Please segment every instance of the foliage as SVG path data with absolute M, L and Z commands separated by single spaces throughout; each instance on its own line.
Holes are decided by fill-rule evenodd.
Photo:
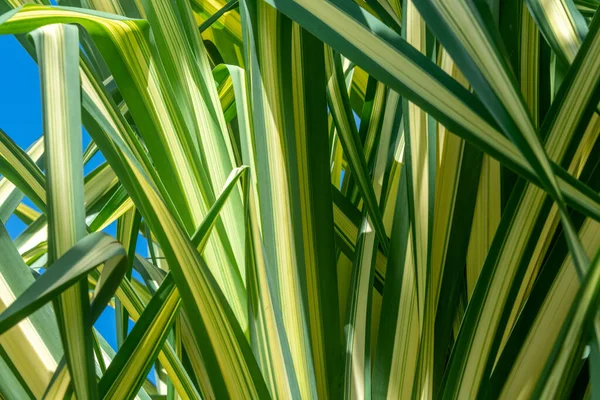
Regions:
M 40 67 L 44 135 L 25 151 L 12 142 L 11 133 L 0 132 L 0 398 L 129 398 L 340 399 L 588 398 L 600 395 L 599 317 L 600 273 L 600 114 L 600 18 L 595 0 L 230 0 L 66 0 L 55 6 L 46 1 L 0 0 L 0 34 L 14 34 Z M 113 349 L 93 325 L 106 307 L 115 308 L 117 348 Z M 12 241 L 2 223 L 18 217 L 28 228 Z M 84 177 L 84 167 L 99 152 L 102 162 Z M 89 147 L 82 149 L 81 126 L 92 137 Z M 116 221 L 116 238 L 101 232 Z M 148 241 L 148 254 L 139 254 L 140 241 Z M 155 380 L 147 378 L 154 365 Z

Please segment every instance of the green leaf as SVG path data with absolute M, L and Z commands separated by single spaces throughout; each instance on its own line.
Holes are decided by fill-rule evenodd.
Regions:
M 346 398 L 369 396 L 371 389 L 371 324 L 375 323 L 372 313 L 373 295 L 373 282 L 375 274 L 375 268 L 378 251 L 379 233 L 374 230 L 374 224 L 368 213 L 364 212 L 356 246 L 349 289 L 345 335 L 346 341 L 346 351 L 344 375 L 344 394 Z M 390 142 L 394 129 L 395 110 L 399 109 L 399 98 L 396 93 L 388 92 L 387 99 L 387 109 L 383 119 L 383 127 L 377 146 L 371 186 L 377 202 L 379 202 L 382 194 L 384 176 Z
M 103 399 L 122 398 L 133 398 L 143 383 L 167 336 L 176 317 L 182 300 L 175 289 L 175 284 L 170 274 L 167 276 L 146 307 L 122 346 L 115 356 L 99 383 L 100 393 Z
M 590 326 L 597 313 L 598 300 L 600 300 L 600 252 L 597 252 L 584 279 L 558 337 L 551 355 L 547 361 L 544 370 L 531 396 L 538 398 L 562 397 L 567 396 L 573 383 L 574 371 L 570 370 L 576 358 L 581 356 L 581 352 L 589 335 Z
M 40 63 L 44 124 L 48 171 L 47 187 L 48 197 L 48 226 L 50 242 L 48 248 L 49 263 L 54 262 L 85 236 L 85 219 L 83 197 L 83 177 L 79 83 L 78 66 L 79 47 L 78 32 L 76 27 L 65 25 L 49 25 L 33 32 L 32 37 L 36 45 L 37 57 Z M 79 398 L 97 398 L 96 382 L 93 371 L 93 356 L 91 338 L 90 313 L 86 283 L 78 283 L 61 295 L 54 304 L 68 367 L 73 381 L 75 392 Z
M 301 396 L 335 398 L 338 389 L 336 372 L 340 357 L 340 341 L 338 319 L 338 305 L 331 293 L 336 290 L 334 270 L 328 267 L 334 263 L 333 226 L 328 158 L 325 77 L 325 65 L 321 45 L 313 36 L 262 1 L 240 2 L 244 32 L 245 63 L 250 66 L 246 79 L 250 115 L 238 110 L 238 115 L 248 119 L 239 124 L 243 161 L 255 171 L 251 181 L 250 200 L 255 208 L 250 213 L 255 270 L 253 274 L 254 284 L 262 289 L 269 285 L 268 293 L 253 295 L 259 306 L 252 311 L 258 316 L 256 337 L 251 338 L 253 342 L 268 337 L 281 346 L 273 350 L 258 350 L 258 359 L 272 385 L 273 396 L 288 396 L 289 386 L 281 374 L 286 373 L 292 386 L 296 381 Z M 235 79 L 236 95 L 244 93 Z M 317 83 L 313 89 L 305 83 L 310 81 Z M 274 312 L 268 309 L 269 303 L 273 303 Z M 278 27 L 278 35 L 269 35 Z M 238 97 L 235 102 L 246 99 Z
M 340 56 L 334 53 L 331 48 L 326 48 L 326 54 L 325 58 L 328 76 L 327 90 L 328 96 L 328 101 L 344 152 L 348 160 L 369 213 L 383 249 L 387 252 L 388 240 L 383 223 L 381 213 L 378 206 L 376 197 L 371 185 L 366 161 L 348 98 L 344 82 Z
M 117 220 L 117 238 L 127 250 L 127 271 L 125 279 L 131 279 L 131 270 L 135 256 L 136 247 L 141 219 L 140 215 L 135 208 L 131 208 Z M 115 302 L 115 311 L 117 335 L 117 342 L 119 348 L 122 345 L 128 333 L 129 327 L 129 317 L 127 312 L 117 299 Z
M 584 39 L 588 32 L 587 24 L 575 6 L 572 0 L 554 0 L 545 2 L 537 0 L 527 0 L 527 4 L 532 15 L 545 38 L 552 48 L 567 65 L 572 63 Z
M 14 142 L 4 131 L 0 129 L 0 171 L 8 181 L 18 188 L 34 202 L 34 204 L 42 210 L 45 210 L 46 198 L 44 187 L 45 180 L 42 172 L 32 159 L 19 147 Z
M 47 306 L 32 315 L 16 327 L 0 337 L 0 344 L 16 369 L 25 380 L 32 393 L 38 398 L 42 395 L 62 354 L 60 338 L 52 308 Z M 2 291 L 2 296 L 0 302 L 0 308 L 3 312 L 34 282 L 34 278 L 29 269 L 20 256 L 4 226 L 0 224 L 0 250 L 3 256 L 0 262 L 0 283 Z
M 127 255 L 121 245 L 113 238 L 103 233 L 93 233 L 84 238 L 60 257 L 5 310 L 0 315 L 0 333 L 7 332 L 10 328 L 69 288 L 81 281 L 87 273 L 101 264 L 109 261 L 115 265 Z M 103 307 L 95 307 L 101 311 Z
M 15 187 L 16 186 L 5 176 L 0 179 L 0 220 L 5 223 L 11 214 L 22 205 L 21 202 L 24 196 L 23 192 Z M 27 151 L 28 156 L 39 166 L 43 163 L 44 143 L 42 137 L 32 144 Z

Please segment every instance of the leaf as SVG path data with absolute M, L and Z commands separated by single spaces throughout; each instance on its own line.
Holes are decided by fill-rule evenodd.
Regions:
M 567 395 L 572 384 L 573 372 L 569 370 L 575 359 L 581 355 L 581 351 L 584 346 L 588 327 L 597 314 L 597 307 L 600 294 L 600 253 L 597 252 L 584 279 L 558 337 L 551 355 L 548 359 L 540 380 L 539 379 L 531 396 L 538 397 L 554 397 Z
M 135 208 L 132 208 L 117 220 L 117 238 L 127 250 L 127 261 L 125 279 L 131 280 L 131 271 L 135 255 L 141 217 Z M 115 302 L 115 310 L 117 337 L 117 342 L 119 348 L 128 334 L 129 322 L 129 317 L 127 312 L 117 299 Z
M 0 314 L 0 334 L 5 332 L 26 317 L 56 297 L 69 288 L 81 281 L 87 273 L 99 265 L 110 261 L 116 265 L 120 259 L 127 255 L 120 244 L 113 238 L 103 233 L 93 233 L 83 238 L 74 246 L 60 257 L 11 304 L 5 311 Z
M 363 149 L 358 135 L 344 84 L 340 55 L 334 54 L 330 48 L 326 48 L 326 54 L 325 58 L 328 76 L 328 101 L 346 157 L 357 180 L 362 196 L 373 222 L 374 227 L 379 236 L 379 241 L 386 253 L 388 240 L 385 230 L 375 194 L 370 183 L 369 175 Z
M 535 20 L 541 31 L 553 50 L 558 54 L 562 61 L 568 64 L 572 63 L 588 31 L 587 25 L 571 0 L 554 0 L 546 2 L 535 0 L 527 0 L 527 4 L 532 16 Z
M 11 214 L 22 205 L 21 202 L 24 196 L 23 192 L 17 189 L 13 183 L 4 176 L 0 181 L 0 220 L 5 223 Z M 43 137 L 33 143 L 28 149 L 27 153 L 38 166 L 42 164 L 44 159 L 43 157 L 44 147 Z
M 509 399 L 516 395 L 531 396 L 537 382 L 553 349 L 553 345 L 557 339 L 581 286 L 571 257 L 561 258 L 559 249 L 553 249 L 551 255 L 556 261 L 552 264 L 557 264 L 554 268 L 550 261 L 538 279 L 540 283 L 536 286 L 522 312 L 522 317 L 517 322 L 516 328 L 498 361 L 488 389 L 500 393 L 500 398 Z M 589 255 L 593 253 L 600 243 L 598 234 L 600 225 L 594 221 L 586 220 L 580 230 L 580 237 Z M 567 251 L 563 243 L 563 254 Z M 520 344 L 512 344 L 516 341 Z M 552 275 L 551 269 L 555 270 Z
M 322 46 L 314 37 L 261 0 L 241 2 L 242 24 L 245 30 L 244 45 L 250 72 L 246 77 L 250 115 L 238 112 L 248 118 L 240 126 L 242 157 L 255 173 L 252 178 L 250 196 L 255 208 L 250 215 L 252 235 L 262 234 L 262 245 L 257 236 L 253 237 L 254 256 L 263 258 L 255 260 L 254 285 L 263 288 L 269 284 L 269 292 L 255 299 L 258 303 L 257 337 L 251 340 L 262 340 L 262 334 L 281 345 L 269 355 L 267 349 L 257 351 L 262 366 L 272 383 L 273 396 L 284 396 L 289 389 L 280 375 L 285 372 L 293 385 L 296 380 L 301 396 L 336 397 L 340 348 L 337 302 L 329 297 L 336 288 L 334 270 L 328 267 L 334 263 L 333 232 L 333 217 L 330 206 L 330 178 L 328 169 L 325 66 L 320 50 Z M 277 26 L 281 26 L 279 35 L 266 35 Z M 310 80 L 318 84 L 313 89 L 305 83 Z M 272 301 L 275 311 L 264 310 Z M 236 94 L 243 92 L 235 80 Z M 281 316 L 284 332 L 278 321 Z
M 99 383 L 100 393 L 103 399 L 120 398 L 132 398 L 137 393 L 163 344 L 177 315 L 177 311 L 181 303 L 181 299 L 176 290 L 172 276 L 168 275 L 165 279 L 146 307 L 122 346 L 115 356 Z
M 32 393 L 38 397 L 42 395 L 62 354 L 59 333 L 57 328 L 53 311 L 50 307 L 44 307 L 22 322 L 16 327 L 0 337 L 0 344 L 14 367 L 25 380 Z M 0 249 L 3 256 L 0 262 L 0 284 L 2 288 L 2 294 L 0 309 L 4 312 L 34 281 L 33 275 L 20 256 L 5 228 L 1 224 L 0 229 Z
M 48 222 L 49 238 L 48 255 L 50 263 L 54 262 L 85 236 L 85 228 L 83 194 L 83 167 L 81 157 L 82 150 L 80 131 L 81 122 L 80 115 L 79 77 L 75 71 L 78 65 L 79 44 L 77 27 L 65 25 L 50 25 L 38 29 L 32 33 L 40 66 L 47 161 Z M 90 313 L 86 283 L 79 283 L 62 293 L 54 304 L 68 367 L 73 381 L 75 393 L 82 398 L 97 398 L 96 383 L 93 371 L 93 359 L 91 335 Z
M 5 132 L 0 129 L 0 171 L 6 179 L 11 182 L 33 201 L 41 210 L 45 210 L 46 197 L 44 190 L 44 182 L 43 174 L 39 168 L 31 158 L 19 147 L 10 138 Z
M 344 374 L 344 396 L 348 398 L 369 396 L 371 389 L 371 332 L 369 328 L 374 322 L 372 314 L 373 284 L 380 232 L 376 232 L 370 215 L 365 210 L 361 223 L 352 268 L 349 290 L 345 324 L 346 351 Z M 382 130 L 377 147 L 371 185 L 376 201 L 380 201 L 383 184 L 387 154 L 393 131 L 394 112 L 399 106 L 399 99 L 397 94 L 388 92 L 387 98 L 388 110 L 384 116 L 383 124 L 387 129 Z

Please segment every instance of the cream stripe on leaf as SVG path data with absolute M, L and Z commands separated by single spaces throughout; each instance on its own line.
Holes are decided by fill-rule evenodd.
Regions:
M 191 148 L 184 146 L 188 131 L 181 111 L 167 88 L 167 75 L 163 66 L 151 58 L 153 49 L 147 41 L 148 33 L 145 22 L 139 21 L 134 22 L 124 18 L 92 11 L 79 10 L 83 13 L 76 13 L 71 10 L 61 10 L 63 16 L 79 17 L 86 16 L 87 28 L 109 65 L 138 127 L 143 134 L 161 178 L 157 185 L 167 201 L 172 202 L 177 215 L 190 233 L 196 228 L 202 215 L 211 203 L 209 193 L 203 193 L 208 197 L 204 201 L 198 189 L 198 184 L 208 182 L 205 177 L 201 179 L 190 175 L 199 164 L 191 161 L 189 157 L 197 152 L 185 153 Z M 227 251 L 222 248 L 218 240 L 211 240 L 215 249 L 209 248 L 206 255 L 211 270 L 216 276 L 242 325 L 245 326 L 245 297 L 242 277 L 235 264 L 235 257 L 241 258 L 241 243 Z M 221 168 L 221 161 L 209 164 L 211 168 Z M 195 61 L 192 66 L 186 65 L 194 73 L 197 67 Z M 196 135 L 191 135 L 210 139 L 216 135 Z M 123 41 L 127 32 L 134 32 L 127 41 Z M 242 218 L 239 214 L 239 218 L 229 217 L 229 221 L 237 221 Z M 241 238 L 240 233 L 229 235 L 233 238 Z M 98 14 L 112 19 L 95 18 Z M 229 265 L 229 268 L 216 268 L 222 265 Z M 212 79 L 205 79 L 209 86 Z M 230 241 L 222 233 L 225 242 Z M 83 69 L 88 76 L 92 73 Z M 189 214 L 188 210 L 194 211 L 194 215 Z M 85 88 L 85 78 L 81 78 Z M 220 182 L 212 185 L 220 187 Z M 199 105 L 198 100 L 191 104 Z M 201 92 L 194 92 L 196 97 Z M 211 113 L 218 118 L 218 113 Z M 162 14 L 168 18 L 170 14 Z M 129 57 L 134 53 L 137 57 Z M 60 9 L 52 8 L 54 12 Z
M 38 29 L 32 33 L 40 66 L 45 140 L 47 156 L 48 228 L 49 233 L 48 258 L 49 264 L 55 261 L 85 236 L 85 216 L 83 194 L 83 175 L 81 134 L 80 95 L 78 68 L 79 44 L 77 28 L 69 25 L 50 25 Z M 97 398 L 97 392 L 91 338 L 90 310 L 88 301 L 87 282 L 81 282 L 64 292 L 54 304 L 68 367 L 76 395 L 81 399 Z
M 194 17 L 197 22 L 198 29 L 203 28 L 201 32 L 204 40 L 209 40 L 217 46 L 224 59 L 224 63 L 232 65 L 243 65 L 242 34 L 242 30 L 240 14 L 232 10 L 222 15 L 208 27 L 205 26 L 215 14 L 232 3 L 238 3 L 234 0 L 192 0 L 190 3 L 195 13 Z
M 84 108 L 86 119 L 86 128 L 93 134 L 103 135 L 105 130 L 109 135 L 118 135 L 128 142 L 133 149 L 142 149 L 135 135 L 118 111 L 115 112 L 116 106 L 108 98 L 84 64 L 82 72 L 84 95 Z M 188 353 L 192 368 L 205 394 L 209 395 L 214 392 L 211 386 L 210 377 L 206 375 L 206 370 L 193 338 L 189 323 L 185 323 L 183 341 Z M 133 151 L 137 158 L 144 166 L 149 175 L 154 177 L 153 183 L 161 184 L 142 150 Z M 174 365 L 173 353 L 167 353 L 166 357 L 172 357 L 166 360 L 159 354 L 159 358 L 164 366 Z M 110 220 L 114 215 L 118 215 L 119 211 L 111 216 L 105 216 L 104 218 Z M 185 384 L 186 390 L 190 391 L 191 385 Z M 94 222 L 103 217 L 101 212 Z M 107 213 L 112 213 L 109 203 Z M 177 388 L 181 388 L 182 384 L 178 384 Z M 199 240 L 201 235 L 195 235 Z M 182 378 L 180 382 L 186 380 Z
M 262 240 L 258 231 L 256 220 L 256 207 L 255 203 L 250 203 L 248 213 L 248 234 L 247 239 L 251 248 L 247 268 L 248 291 L 250 300 L 249 319 L 253 325 L 251 331 L 251 342 L 255 354 L 273 398 L 282 399 L 292 397 L 292 393 L 299 393 L 298 383 L 293 371 L 289 347 L 283 324 L 283 319 L 273 286 L 269 281 L 262 246 Z M 255 201 L 249 197 L 249 202 Z
M 135 258 L 135 253 L 141 218 L 135 207 L 132 207 L 120 217 L 117 220 L 117 238 L 127 251 L 127 269 L 125 279 L 130 280 L 132 274 L 131 270 L 133 262 Z M 115 312 L 117 340 L 118 347 L 121 347 L 129 331 L 129 316 L 126 310 L 117 298 L 115 301 Z
M 434 24 L 434 32 L 453 56 L 460 67 L 466 73 L 479 96 L 488 107 L 496 121 L 528 161 L 540 180 L 541 186 L 557 203 L 563 227 L 567 233 L 566 237 L 580 270 L 590 261 L 582 250 L 568 213 L 563 196 L 553 171 L 548 157 L 536 133 L 535 127 L 522 98 L 514 83 L 512 73 L 497 47 L 498 40 L 493 22 L 486 20 L 487 10 L 480 14 L 475 5 L 460 3 L 432 1 L 420 3 L 421 10 L 430 24 Z
M 0 332 L 5 332 L 24 318 L 77 283 L 90 272 L 94 274 L 93 269 L 99 264 L 104 264 L 100 281 L 96 287 L 91 305 L 91 324 L 95 322 L 105 308 L 107 303 L 112 296 L 119 281 L 123 278 L 125 271 L 125 253 L 120 245 L 114 239 L 104 234 L 96 233 L 85 237 L 80 241 L 62 257 L 49 267 L 47 271 L 31 285 L 27 289 L 0 317 Z M 56 398 L 63 397 L 71 381 L 66 365 L 63 359 L 55 370 L 51 381 L 44 393 L 44 399 L 52 393 Z
M 553 236 L 557 230 L 559 222 L 559 217 L 555 206 L 551 208 L 543 227 L 538 237 L 536 245 L 530 259 L 525 273 L 521 279 L 519 287 L 519 291 L 512 307 L 510 316 L 507 321 L 503 339 L 500 348 L 501 352 L 506 342 L 506 339 L 512 330 L 514 323 L 530 293 L 531 288 L 537 279 L 538 274 L 542 266 L 543 261 L 551 247 Z M 589 159 L 593 152 L 593 147 L 597 140 L 600 134 L 600 116 L 595 112 L 591 120 L 580 139 L 580 144 L 577 148 L 573 157 L 569 164 L 569 172 L 578 177 L 584 172 L 583 167 L 589 170 L 591 163 L 593 166 L 593 158 Z M 593 180 L 586 182 L 593 187 L 595 184 Z
M 393 145 L 390 151 L 390 165 L 387 167 L 389 176 L 388 181 L 388 185 L 385 191 L 385 198 L 383 214 L 384 223 L 387 235 L 391 234 L 391 229 L 393 217 L 393 214 L 395 210 L 396 199 L 402 166 L 402 161 L 404 158 L 405 145 L 404 124 L 400 122 L 398 125 L 398 132 L 396 133 Z M 396 114 L 396 118 L 400 121 L 402 120 L 402 116 L 398 111 Z M 395 93 L 395 96 L 399 98 L 397 93 L 392 91 L 391 93 Z
M 386 111 L 386 101 L 388 94 L 387 87 L 382 83 L 371 78 L 371 90 L 368 90 L 363 104 L 363 110 L 361 114 L 361 124 L 359 130 L 359 135 L 364 144 L 365 158 L 370 169 L 374 167 L 377 151 L 376 144 L 381 133 L 385 109 Z
M 42 215 L 37 211 L 21 202 L 16 208 L 13 214 L 18 217 L 21 221 L 28 225 L 32 223 Z
M 344 72 L 348 74 L 347 79 L 351 79 L 350 87 L 349 92 L 350 103 L 353 110 L 358 113 L 362 110 L 362 106 L 366 94 L 366 90 L 368 82 L 369 75 L 362 69 L 356 66 L 355 66 L 348 72 Z
M 285 332 L 281 310 L 276 297 L 276 287 L 268 277 L 260 228 L 260 215 L 258 211 L 257 182 L 255 174 L 244 180 L 244 200 L 246 204 L 246 220 L 248 249 L 246 266 L 249 302 L 249 320 L 251 324 L 251 344 L 273 398 L 284 399 L 292 396 L 292 393 L 299 393 L 298 383 L 293 371 L 290 351 Z M 241 150 L 245 161 L 252 165 L 251 169 L 255 171 L 256 156 L 253 131 L 250 121 L 251 116 L 248 109 L 249 101 L 244 71 L 238 67 L 228 65 L 235 91 L 237 112 L 238 112 L 241 137 Z M 241 3 L 241 10 L 244 23 L 249 19 L 249 10 L 245 3 Z M 247 37 L 245 44 L 249 47 L 251 41 Z
M 222 209 L 224 204 L 235 187 L 240 177 L 246 170 L 246 168 L 238 168 L 231 172 L 221 193 L 207 214 L 201 225 L 191 240 L 197 247 L 200 253 L 204 250 L 212 228 Z M 169 372 L 175 374 L 169 376 L 172 379 L 176 378 L 175 385 L 180 395 L 186 395 L 190 398 L 197 398 L 198 395 L 196 391 L 175 355 L 172 348 L 167 344 L 162 353 L 156 353 L 159 359 Z M 134 321 L 137 321 L 142 313 L 143 305 L 129 281 L 122 281 L 120 287 L 117 291 L 117 296 L 124 304 L 124 306 L 131 315 Z M 114 385 L 135 385 L 135 380 L 146 375 L 148 372 L 142 369 L 130 374 L 129 378 L 119 375 L 110 385 L 106 383 L 111 388 L 106 391 L 115 391 Z M 171 313 L 177 308 L 180 302 L 180 297 L 175 287 L 170 286 L 169 291 L 163 295 L 171 301 Z M 117 383 L 117 378 L 122 381 Z
M 333 188 L 333 208 L 336 242 L 340 249 L 348 258 L 353 259 L 362 219 L 361 212 L 356 208 L 352 204 L 337 188 Z M 382 251 L 378 248 L 375 267 L 375 288 L 381 290 L 383 286 L 383 280 L 385 277 L 385 267 L 387 262 L 387 258 Z M 386 100 L 386 107 L 391 111 L 386 111 L 387 114 L 393 110 L 401 113 L 401 103 L 398 95 L 394 92 L 388 92 L 388 100 Z M 397 132 L 401 127 L 401 118 L 395 118 L 397 119 L 389 122 L 393 126 L 383 127 L 381 129 L 392 129 L 392 135 L 394 135 L 394 128 Z M 395 177 L 399 176 L 388 175 L 387 181 L 391 181 Z
M 296 162 L 290 162 L 291 180 L 300 184 L 291 191 L 292 203 L 296 211 L 294 228 L 296 235 L 303 239 L 297 241 L 297 253 L 303 254 L 305 271 L 301 276 L 303 295 L 306 299 L 310 340 L 318 393 L 321 398 L 336 398 L 338 394 L 338 385 L 341 343 L 339 335 L 337 292 L 337 278 L 333 266 L 335 262 L 334 229 L 330 178 L 327 160 L 327 121 L 326 74 L 323 44 L 307 31 L 290 21 L 292 32 L 291 54 L 287 55 L 292 62 L 292 85 L 285 90 L 293 96 L 294 114 L 289 113 L 286 120 L 295 115 L 294 128 L 286 127 L 287 139 L 292 144 L 288 151 L 288 159 Z
M 158 359 L 167 372 L 170 379 L 173 383 L 179 395 L 183 397 L 192 399 L 200 397 L 197 390 L 183 366 L 174 349 L 169 343 L 166 343 L 158 355 Z M 145 304 L 141 299 L 133 286 L 129 282 L 122 281 L 116 292 L 116 295 L 124 305 L 133 321 L 137 321 L 144 310 Z
M 202 16 L 210 17 L 216 13 L 228 3 L 226 0 L 191 0 L 190 3 L 194 11 Z M 216 25 L 223 25 L 235 37 L 241 42 L 242 40 L 242 36 L 241 15 L 230 14 L 230 18 L 224 18 L 218 22 L 216 22 Z
M 438 123 L 436 181 L 434 207 L 434 217 L 432 231 L 430 281 L 432 299 L 428 299 L 436 308 L 434 313 L 430 311 L 426 324 L 434 327 L 433 350 L 433 370 L 430 374 L 434 393 L 438 392 L 446 361 L 449 346 L 456 315 L 461 303 L 460 289 L 464 279 L 464 265 L 468 250 L 468 238 L 472 234 L 471 223 L 474 218 L 476 199 L 482 160 L 481 152 L 448 130 L 442 125 Z M 441 67 L 467 88 L 466 80 L 445 49 L 441 49 L 438 61 Z
M 484 154 L 481 167 L 481 171 L 477 193 L 477 198 L 474 207 L 474 213 L 472 229 L 469 242 L 466 263 L 467 292 L 470 297 L 472 293 L 480 273 L 501 217 L 501 179 L 500 181 L 501 172 L 499 163 L 495 160 Z
M 117 137 L 103 137 L 99 136 L 94 138 L 119 177 L 128 190 L 161 246 L 181 293 L 186 312 L 194 316 L 196 323 L 192 325 L 193 332 L 199 342 L 205 344 L 201 349 L 211 386 L 210 391 L 232 396 L 260 396 L 269 397 L 245 338 L 231 311 L 225 303 L 225 299 L 212 278 L 205 264 L 201 260 L 188 238 L 177 225 L 139 167 L 124 143 Z
M 101 201 L 103 197 L 109 195 L 118 185 L 118 181 L 114 173 L 111 169 L 108 164 L 104 162 L 84 177 L 84 201 L 87 208 L 93 208 L 96 202 Z
M 105 365 L 110 365 L 115 356 L 116 352 L 106 340 L 96 331 L 97 342 L 98 344 L 97 357 L 98 361 L 101 357 L 103 360 Z M 158 394 L 157 388 L 146 378 L 141 389 L 138 392 L 135 397 L 136 400 L 151 400 L 153 396 L 159 395 Z
M 49 267 L 48 271 L 29 286 L 16 300 L 11 306 L 0 315 L 0 335 L 9 330 L 16 324 L 74 285 L 78 284 L 82 278 L 99 264 L 106 263 L 103 272 L 103 284 L 98 286 L 91 305 L 90 319 L 92 323 L 97 319 L 106 306 L 107 301 L 114 293 L 115 284 L 122 279 L 125 270 L 123 261 L 125 254 L 120 245 L 114 239 L 104 234 L 97 233 L 86 237 L 80 241 L 53 264 Z M 69 377 L 64 362 L 61 362 L 56 370 L 55 374 L 61 369 L 65 371 L 64 377 L 69 381 Z M 91 376 L 95 381 L 95 375 Z
M 418 357 L 418 339 L 420 335 L 420 324 L 418 308 L 416 273 L 414 252 L 412 242 L 412 231 L 410 219 L 405 217 L 409 212 L 407 180 L 407 173 L 401 173 L 396 202 L 396 207 L 391 234 L 391 251 L 388 257 L 388 264 L 386 268 L 386 289 L 384 293 L 380 319 L 382 322 L 379 328 L 373 371 L 372 394 L 373 398 L 397 399 L 410 398 L 412 394 Z M 413 339 L 417 340 L 416 346 Z
M 84 182 L 84 199 L 86 203 L 86 223 L 88 223 L 91 231 L 100 230 L 115 220 L 118 216 L 131 207 L 131 201 L 125 196 L 118 196 L 122 188 L 118 187 L 118 182 L 111 169 L 104 163 L 85 177 Z M 21 254 L 25 257 L 29 257 L 31 251 L 40 246 L 45 245 L 47 238 L 47 216 L 41 215 L 30 209 L 23 211 L 37 218 L 30 222 L 27 227 L 14 241 Z M 42 176 L 42 182 L 45 186 L 45 177 Z M 23 203 L 18 207 L 24 207 Z M 115 194 L 111 194 L 114 190 Z M 117 207 L 116 211 L 113 209 Z
M 174 98 L 168 99 L 173 107 L 176 103 L 184 121 L 193 121 L 181 126 L 185 130 L 176 132 L 183 147 L 189 168 L 194 171 L 195 179 L 206 204 L 210 205 L 215 201 L 215 194 L 223 185 L 229 172 L 235 166 L 233 152 L 221 107 L 216 107 L 218 96 L 212 73 L 203 43 L 195 26 L 192 21 L 191 10 L 186 1 L 178 1 L 176 6 L 167 1 L 146 2 L 146 12 L 150 26 L 155 35 L 157 48 L 171 84 L 171 90 L 166 93 Z M 239 191 L 235 189 L 230 203 L 223 209 L 222 221 L 218 221 L 216 228 L 225 250 L 220 250 L 221 263 L 226 261 L 222 258 L 234 256 L 234 260 L 228 260 L 232 269 L 233 279 L 243 279 L 244 271 L 240 269 L 243 262 L 243 213 Z M 194 221 L 197 225 L 202 220 L 193 214 Z M 211 240 L 207 253 L 207 257 L 211 252 L 210 247 L 215 246 Z M 192 193 L 186 193 L 186 198 L 193 199 Z M 243 282 L 237 282 L 240 287 L 243 292 Z M 236 268 L 239 276 L 235 277 Z M 182 104 L 190 105 L 182 108 Z
M 264 310 L 251 312 L 259 318 L 255 323 L 256 334 L 253 338 L 253 347 L 268 381 L 274 398 L 284 398 L 292 393 L 294 386 L 300 398 L 316 397 L 316 385 L 309 344 L 308 329 L 305 316 L 305 306 L 302 299 L 296 249 L 294 245 L 294 233 L 292 223 L 292 205 L 289 197 L 290 173 L 286 157 L 286 127 L 283 120 L 283 83 L 278 75 L 280 63 L 292 61 L 279 56 L 283 47 L 293 45 L 281 34 L 274 34 L 284 23 L 280 14 L 260 1 L 244 1 L 240 6 L 244 30 L 244 56 L 248 71 L 244 85 L 248 88 L 248 109 L 253 111 L 244 123 L 250 123 L 243 132 L 242 151 L 244 162 L 254 163 L 253 189 L 249 193 L 250 210 L 249 221 L 254 249 L 253 284 L 266 289 L 258 305 Z M 273 338 L 277 347 L 270 351 L 264 349 L 268 338 Z M 291 25 L 288 20 L 287 31 L 291 38 Z M 263 309 L 272 302 L 273 311 Z M 262 234 L 262 240 L 257 234 L 258 225 Z M 257 293 L 254 287 L 252 297 L 256 298 Z
M 512 182 L 515 178 L 511 171 L 501 168 L 498 162 L 484 153 L 478 180 L 477 198 L 474 207 L 474 214 L 466 261 L 466 286 L 468 298 L 472 294 L 500 220 L 501 204 L 502 195 L 508 197 L 512 188 L 508 182 Z M 528 42 L 531 38 L 531 31 L 528 27 L 531 19 L 523 1 L 507 2 L 501 4 L 504 22 L 501 26 L 504 42 L 507 46 L 512 45 L 509 51 L 513 68 L 519 72 L 521 80 L 521 90 L 531 112 L 533 105 L 527 101 L 528 98 L 537 96 L 537 92 L 528 94 L 525 90 L 530 89 L 531 84 L 538 79 L 537 69 L 534 76 L 525 74 L 534 73 L 530 70 L 524 70 L 525 66 L 531 67 L 531 60 L 537 60 L 538 55 L 535 51 L 531 51 Z M 524 60 L 530 61 L 526 65 Z
M 483 13 L 479 12 L 476 5 L 462 2 L 429 0 L 418 4 L 422 13 L 436 35 L 447 48 L 461 69 L 465 73 L 477 94 L 488 107 L 495 120 L 527 160 L 540 180 L 541 186 L 557 204 L 563 227 L 567 233 L 566 237 L 569 243 L 577 264 L 581 270 L 589 261 L 582 249 L 572 225 L 561 191 L 544 148 L 539 140 L 534 124 L 520 93 L 515 86 L 514 78 L 498 47 L 498 38 L 495 24 L 487 18 L 487 11 L 482 4 Z
M 25 381 L 19 372 L 15 368 L 10 358 L 4 351 L 0 345 L 0 373 L 3 377 L 3 379 L 0 383 L 0 393 L 3 393 L 3 396 L 11 398 L 35 399 L 35 397 L 25 382 Z
M 115 239 L 104 233 L 94 233 L 85 237 L 51 265 L 48 270 L 37 279 L 0 316 L 0 334 L 8 331 L 16 324 L 76 284 L 87 274 L 103 263 L 101 278 L 95 290 L 90 307 L 90 315 L 92 322 L 98 318 L 111 298 L 118 283 L 123 277 L 125 270 L 123 261 L 126 255 L 122 247 Z
M 385 101 L 387 94 L 386 86 L 369 76 L 365 95 L 360 116 L 360 126 L 358 131 L 358 135 L 363 145 L 364 155 L 368 168 L 372 168 L 374 164 L 377 152 L 375 146 L 379 138 L 383 116 L 385 108 Z M 354 181 L 352 181 L 349 197 L 353 204 L 357 204 L 360 200 L 359 193 L 359 189 Z
M 524 0 L 522 3 L 520 38 L 520 59 L 519 78 L 522 95 L 536 127 L 540 125 L 540 86 L 540 53 L 541 49 L 540 38 L 540 32 L 527 8 Z

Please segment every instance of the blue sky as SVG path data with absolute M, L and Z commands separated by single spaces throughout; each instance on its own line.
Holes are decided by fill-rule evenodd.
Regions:
M 36 64 L 13 36 L 0 35 L 0 52 L 2 59 L 0 66 L 0 75 L 3 89 L 0 99 L 0 128 L 6 132 L 19 146 L 25 149 L 42 135 L 42 117 L 39 72 Z M 96 323 L 96 327 L 112 347 L 116 348 L 115 323 L 114 309 L 108 307 Z M 6 228 L 14 239 L 26 226 L 14 216 L 6 222 Z M 99 153 L 85 168 L 85 174 L 104 161 Z M 138 244 L 138 253 L 146 255 L 146 246 L 145 241 Z M 104 231 L 115 236 L 116 225 L 112 224 Z M 90 140 L 87 134 L 83 132 L 82 137 L 84 149 Z M 34 206 L 31 202 L 26 199 L 27 205 Z

